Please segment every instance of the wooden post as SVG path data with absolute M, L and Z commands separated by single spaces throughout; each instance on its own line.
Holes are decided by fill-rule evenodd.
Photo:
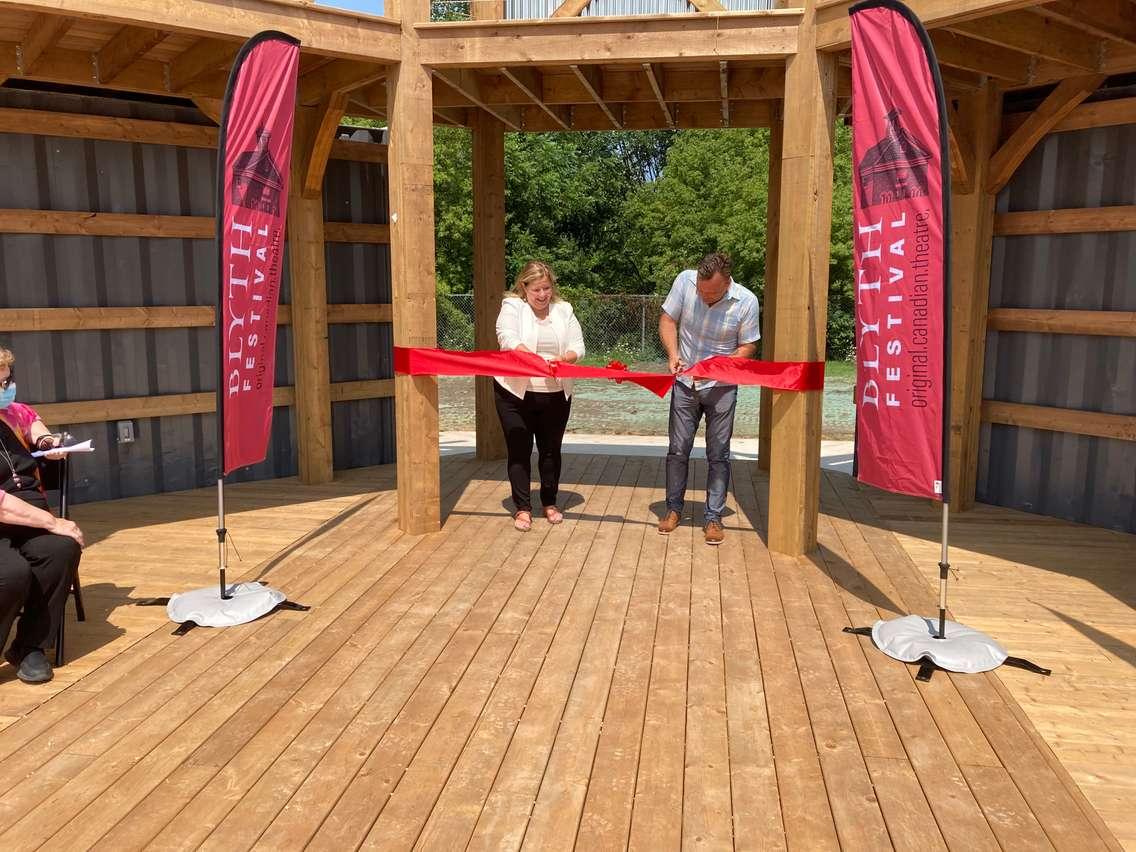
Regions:
M 981 410 L 995 197 L 987 188 L 991 158 L 997 144 L 1001 117 L 1001 94 L 994 84 L 988 83 L 977 91 L 961 98 L 959 104 L 959 128 L 967 131 L 956 133 L 960 147 L 968 147 L 972 150 L 973 173 L 968 180 L 970 192 L 962 193 L 956 185 L 952 198 L 951 350 L 949 495 L 952 508 L 961 512 L 974 506 L 976 488 L 981 417 Z
M 429 21 L 429 0 L 408 0 L 398 3 L 397 11 L 401 12 L 401 60 L 388 77 L 390 227 L 394 345 L 433 348 L 437 342 L 435 276 L 432 98 L 430 73 L 421 63 L 414 23 Z M 440 467 L 438 424 L 438 386 L 436 377 L 397 375 L 395 387 L 398 504 L 400 529 L 415 535 L 440 529 Z
M 832 151 L 835 116 L 836 56 L 816 52 L 816 0 L 806 0 L 799 33 L 798 52 L 787 60 L 784 103 L 793 105 L 785 111 L 781 187 L 784 200 L 779 230 L 774 356 L 775 360 L 824 361 L 827 306 L 832 184 Z M 780 553 L 799 555 L 815 548 L 817 532 L 822 391 L 796 392 L 773 392 L 769 519 L 769 548 Z
M 495 326 L 505 284 L 505 201 L 504 124 L 496 118 L 479 109 L 473 116 L 472 131 L 472 171 L 474 236 L 473 282 L 475 310 L 475 344 L 477 349 L 497 349 Z M 506 456 L 503 432 L 495 409 L 493 379 L 489 377 L 476 377 L 476 458 L 484 460 L 500 459 Z
M 295 413 L 297 432 L 298 478 L 302 484 L 317 484 L 332 481 L 333 469 L 324 225 L 322 191 L 314 197 L 306 198 L 303 193 L 304 179 L 319 118 L 314 109 L 297 108 L 287 219 L 287 233 L 291 279 L 291 307 L 296 398 Z
M 764 298 L 762 309 L 762 358 L 771 361 L 775 347 L 777 275 L 781 198 L 781 163 L 783 152 L 783 102 L 775 102 L 772 110 L 769 141 L 769 151 Z M 767 472 L 770 468 L 772 416 L 772 390 L 763 386 L 760 391 L 758 468 Z

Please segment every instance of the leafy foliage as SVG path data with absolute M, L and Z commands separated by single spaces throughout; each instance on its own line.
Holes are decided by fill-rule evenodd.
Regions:
M 711 250 L 727 251 L 734 260 L 734 277 L 762 296 L 764 289 L 769 150 L 766 130 L 686 131 L 550 134 L 509 134 L 506 138 L 506 285 L 527 260 L 538 257 L 550 263 L 575 301 L 592 292 L 638 294 L 665 293 L 676 275 Z M 465 130 L 439 127 L 435 132 L 435 199 L 439 290 L 468 293 L 472 287 L 472 198 L 470 137 Z M 850 358 L 854 342 L 851 219 L 850 130 L 840 125 L 836 133 L 828 328 L 829 358 Z

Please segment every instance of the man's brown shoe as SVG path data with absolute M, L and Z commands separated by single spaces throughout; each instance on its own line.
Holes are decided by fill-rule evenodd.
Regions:
M 724 539 L 724 530 L 722 524 L 717 521 L 709 521 L 704 528 L 705 542 L 710 545 L 718 545 L 722 543 Z
M 681 517 L 677 511 L 669 510 L 659 523 L 658 528 L 659 534 L 665 535 L 674 531 L 680 523 Z

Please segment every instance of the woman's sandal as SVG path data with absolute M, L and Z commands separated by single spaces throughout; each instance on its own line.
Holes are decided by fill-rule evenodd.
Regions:
M 531 512 L 522 510 L 515 513 L 514 518 L 514 527 L 519 531 L 530 531 L 532 523 Z
M 545 506 L 543 510 L 546 519 L 552 524 L 560 524 L 563 520 L 563 515 L 557 507 L 554 505 L 552 506 Z

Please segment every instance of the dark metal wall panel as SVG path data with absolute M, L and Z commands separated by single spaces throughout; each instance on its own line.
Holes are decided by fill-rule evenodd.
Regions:
M 0 207 L 203 216 L 214 215 L 215 152 L 157 145 L 6 134 L 0 149 Z M 216 304 L 217 284 L 215 248 L 209 240 L 2 234 L 0 238 L 0 307 L 176 306 Z M 211 391 L 215 388 L 217 361 L 213 328 L 33 333 L 8 330 L 0 340 L 16 352 L 20 399 L 41 403 Z M 100 452 L 75 458 L 73 492 L 76 502 L 211 485 L 216 476 L 215 416 L 208 414 L 134 420 L 135 442 L 116 444 L 114 423 L 49 424 L 95 441 Z M 337 468 L 394 461 L 393 400 L 337 402 L 332 413 Z M 327 250 L 329 300 L 338 303 L 390 302 L 389 246 L 329 244 Z M 385 165 L 331 161 L 325 195 L 328 217 L 336 221 L 387 222 Z M 118 99 L 0 88 L 0 106 L 207 124 L 195 109 Z M 333 326 L 328 336 L 334 382 L 392 376 L 390 325 Z M 296 474 L 294 417 L 290 408 L 277 407 L 266 461 L 230 476 L 236 481 Z M 291 327 L 278 329 L 276 385 L 294 385 Z M 281 303 L 290 302 L 290 267 L 284 251 Z
M 395 462 L 393 399 L 343 401 L 332 405 L 334 467 L 345 468 Z M 328 244 L 325 250 L 329 303 L 389 303 L 391 299 L 390 260 L 388 244 Z M 330 160 L 324 186 L 325 217 L 329 221 L 375 224 L 387 223 L 387 173 L 385 165 Z M 391 324 L 332 325 L 329 329 L 330 374 L 333 382 L 385 379 L 393 377 L 393 337 Z M 357 131 L 356 138 L 369 135 L 369 131 Z
M 995 424 L 982 425 L 977 495 L 982 501 L 1125 531 L 1136 531 L 1136 443 Z M 1136 340 L 1129 338 L 1010 332 L 988 332 L 983 398 L 1010 402 L 1129 415 L 1136 414 Z M 1136 311 L 1136 232 L 999 237 L 994 240 L 991 271 L 990 307 Z M 1136 125 L 1091 129 L 1050 135 L 1034 150 L 999 197 L 996 208 L 1001 212 L 1136 204 Z

